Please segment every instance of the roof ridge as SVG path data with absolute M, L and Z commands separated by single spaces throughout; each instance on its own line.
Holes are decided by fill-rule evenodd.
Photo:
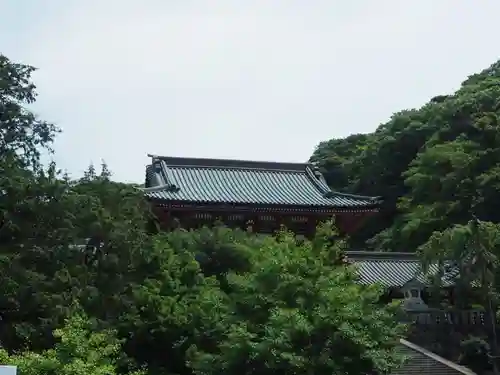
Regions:
M 168 166 L 162 159 L 160 162 L 160 171 L 163 178 L 165 185 L 169 187 L 167 188 L 171 191 L 179 191 L 180 189 L 176 184 L 169 167 Z
M 227 159 L 200 158 L 190 157 L 176 157 L 147 154 L 154 160 L 161 160 L 165 162 L 170 166 L 197 167 L 223 167 L 252 168 L 268 170 L 302 171 L 312 164 L 310 163 L 282 162 L 263 161 L 251 160 Z
M 477 374 L 468 368 L 446 359 L 424 348 L 404 339 L 400 339 L 400 343 L 408 348 L 413 350 L 421 354 L 458 372 L 465 375 L 475 375 Z
M 362 199 L 371 201 L 374 203 L 378 203 L 381 201 L 381 197 L 377 196 L 376 197 L 359 195 L 339 192 L 330 188 L 319 169 L 315 164 L 310 163 L 310 164 L 306 166 L 306 173 L 309 178 L 314 185 L 318 188 L 325 198 L 331 198 L 335 196 L 339 197 L 343 197 L 357 199 Z
M 237 170 L 260 171 L 284 172 L 305 173 L 305 170 L 293 169 L 272 169 L 261 167 L 234 166 L 224 166 L 202 165 L 191 165 L 187 164 L 183 165 L 174 165 L 169 165 L 169 168 L 184 168 L 188 167 L 204 169 L 204 168 L 209 169 L 232 170 Z
M 374 202 L 383 200 L 381 196 L 368 196 L 355 194 L 347 193 L 340 192 L 336 190 L 331 190 L 334 195 L 352 198 L 357 198 L 362 199 L 373 200 Z
M 351 258 L 347 257 L 348 259 L 352 259 L 354 261 L 369 261 L 374 263 L 381 262 L 385 262 L 389 261 L 393 263 L 408 263 L 421 262 L 417 259 L 412 259 L 408 258 L 404 259 L 392 258 L 389 257 L 385 258 L 372 258 L 368 257 L 364 258 Z
M 146 191 L 148 197 L 161 200 L 168 200 L 223 204 L 228 203 L 279 205 L 307 207 L 314 210 L 326 209 L 325 214 L 339 210 L 344 210 L 377 211 L 379 202 L 371 197 L 367 199 L 331 191 L 323 176 L 319 172 L 312 163 L 283 163 L 256 161 L 246 161 L 230 159 L 211 159 L 156 156 L 150 154 L 151 159 L 151 165 L 147 167 L 147 186 L 162 186 L 165 191 L 160 188 Z
M 347 258 L 356 259 L 382 260 L 401 261 L 419 261 L 418 255 L 416 253 L 404 252 L 392 252 L 370 251 L 361 251 L 346 251 Z
M 313 184 L 321 193 L 325 198 L 329 194 L 333 192 L 327 184 L 323 177 L 322 174 L 320 174 L 318 169 L 314 166 L 310 167 L 306 167 L 305 172 L 307 176 L 309 179 Z
M 152 192 L 164 190 L 174 192 L 181 190 L 175 183 L 174 179 L 171 172 L 165 162 L 161 159 L 157 159 L 149 166 L 156 177 L 156 186 L 145 187 L 144 192 Z

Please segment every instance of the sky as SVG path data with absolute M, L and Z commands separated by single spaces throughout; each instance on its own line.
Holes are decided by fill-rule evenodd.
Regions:
M 301 162 L 308 159 L 319 142 L 356 133 L 372 132 L 395 112 L 420 106 L 434 96 L 454 92 L 466 77 L 487 67 L 499 58 L 498 37 L 500 33 L 500 0 L 438 0 L 180 0 L 0 0 L 0 52 L 14 61 L 37 66 L 34 80 L 38 87 L 39 99 L 33 108 L 41 118 L 55 123 L 64 131 L 56 140 L 54 160 L 74 177 L 80 176 L 90 163 L 100 164 L 103 159 L 113 172 L 115 180 L 142 183 L 149 154 L 172 156 Z

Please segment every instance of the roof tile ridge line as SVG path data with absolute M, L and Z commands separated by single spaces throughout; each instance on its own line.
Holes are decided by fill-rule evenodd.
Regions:
M 144 184 L 143 188 L 147 188 L 150 183 L 150 179 L 151 175 L 153 172 L 152 166 L 151 164 L 147 164 L 145 170 L 145 177 Z M 140 188 L 142 188 L 141 186 Z
M 201 164 L 169 164 L 170 166 L 181 167 L 195 167 L 218 168 L 233 168 L 254 169 L 258 169 L 276 171 L 285 171 L 302 172 L 304 168 L 313 165 L 310 163 L 288 162 L 280 162 L 266 161 L 252 160 L 230 159 L 209 158 L 189 157 L 181 157 L 165 156 L 150 154 L 146 155 L 153 159 L 159 160 L 174 159 L 195 160 L 199 162 L 207 161 L 207 165 Z M 243 164 L 247 163 L 247 166 L 221 165 L 213 165 L 209 164 L 210 161 L 219 162 L 241 163 Z M 258 167 L 248 166 L 248 164 L 259 164 L 263 165 L 267 164 L 271 167 L 267 168 L 262 166 Z M 271 168 L 272 165 L 279 166 L 290 166 L 294 168 Z
M 381 261 L 386 260 L 395 261 L 410 262 L 421 261 L 416 253 L 398 252 L 390 252 L 372 251 L 368 251 L 352 250 L 350 251 L 346 251 L 346 257 L 355 260 L 362 260 Z
M 254 167 L 236 166 L 222 166 L 200 165 L 187 165 L 189 164 L 182 165 L 178 165 L 172 164 L 174 165 L 170 165 L 170 168 L 200 168 L 213 169 L 236 170 L 261 171 L 266 172 L 284 172 L 291 173 L 289 172 L 298 173 L 304 173 L 300 171 L 292 169 L 270 169 Z
M 318 170 L 314 171 L 313 170 L 314 166 L 312 165 L 306 165 L 305 172 L 307 177 L 320 192 L 323 196 L 326 196 L 333 193 L 333 192 L 329 187 L 324 180 L 322 173 L 321 175 Z M 318 171 L 318 174 L 314 173 Z
M 400 339 L 400 343 L 408 348 L 418 352 L 426 356 L 427 357 L 447 366 L 448 367 L 455 370 L 460 373 L 466 375 L 478 375 L 468 368 L 448 360 L 430 351 L 411 342 L 404 339 Z
M 181 189 L 173 182 L 174 179 L 171 172 L 168 168 L 166 164 L 163 160 L 153 157 L 151 165 L 153 169 L 153 173 L 160 177 L 160 184 L 156 186 L 142 188 L 142 191 L 147 192 L 154 192 L 158 191 L 167 190 L 176 192 Z
M 324 178 L 323 174 L 318 171 L 319 179 L 313 171 L 313 168 L 315 168 L 314 164 L 308 163 L 306 166 L 306 172 L 308 176 L 319 189 L 326 197 L 335 195 L 336 196 L 346 197 L 356 199 L 361 199 L 373 201 L 374 204 L 379 203 L 382 199 L 382 197 L 378 196 L 377 197 L 360 195 L 354 194 L 344 193 L 331 189 L 326 182 Z
M 175 180 L 173 175 L 171 171 L 164 160 L 159 159 L 160 165 L 160 172 L 163 179 L 164 185 L 170 190 L 174 191 L 178 191 L 181 189 L 175 184 Z
M 332 190 L 332 193 L 339 196 L 354 198 L 369 200 L 373 201 L 373 203 L 377 203 L 382 201 L 382 197 L 380 196 L 368 196 L 341 192 Z
M 362 257 L 350 257 L 346 255 L 347 258 L 352 260 L 353 261 L 359 261 L 382 262 L 386 262 L 388 261 L 398 263 L 420 263 L 419 259 L 406 258 L 388 257 L 368 257 L 370 256 Z
M 399 256 L 409 255 L 412 256 L 418 256 L 418 253 L 414 252 L 393 251 L 382 251 L 362 250 L 348 250 L 347 249 L 346 254 L 362 254 L 360 255 L 369 254 L 388 254 Z

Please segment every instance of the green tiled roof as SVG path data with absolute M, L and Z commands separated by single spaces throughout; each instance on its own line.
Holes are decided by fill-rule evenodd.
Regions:
M 357 251 L 349 251 L 346 255 L 349 262 L 357 266 L 361 283 L 366 285 L 378 283 L 387 287 L 400 287 L 413 280 L 417 280 L 426 285 L 429 281 L 429 276 L 435 275 L 438 271 L 437 265 L 429 267 L 428 275 L 423 275 L 419 259 L 415 253 L 379 252 Z M 443 286 L 448 286 L 452 284 L 452 274 L 445 274 L 442 280 Z
M 302 163 L 279 163 L 231 160 L 165 157 L 152 156 L 152 163 L 147 166 L 145 195 L 152 199 L 174 202 L 207 203 L 247 204 L 312 207 L 321 208 L 360 209 L 373 210 L 377 208 L 380 203 L 378 198 L 346 194 L 334 192 L 328 187 L 323 177 L 311 164 Z

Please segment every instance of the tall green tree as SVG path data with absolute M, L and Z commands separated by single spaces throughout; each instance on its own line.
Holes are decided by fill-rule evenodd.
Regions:
M 37 295 L 37 286 L 45 284 L 47 280 L 45 275 L 50 274 L 53 267 L 53 263 L 41 261 L 30 264 L 42 254 L 44 247 L 56 243 L 61 232 L 56 233 L 50 229 L 57 220 L 67 218 L 70 213 L 60 210 L 57 201 L 67 191 L 64 182 L 58 180 L 56 167 L 52 164 L 47 168 L 41 167 L 40 154 L 44 151 L 51 151 L 51 145 L 58 130 L 54 125 L 39 119 L 27 107 L 36 100 L 35 86 L 31 80 L 34 67 L 12 62 L 6 57 L 0 54 L 0 282 L 3 286 L 3 292 L 0 298 L 3 324 L 0 330 L 0 340 L 5 344 L 22 345 L 23 337 L 30 334 L 24 325 L 25 321 L 42 320 L 45 316 L 39 309 L 38 299 L 42 298 L 43 292 Z M 34 271 L 43 267 L 47 268 L 41 273 Z M 26 270 L 26 267 L 32 268 L 32 272 Z M 44 336 L 43 330 L 37 333 Z
M 413 251 L 428 240 L 434 231 L 442 231 L 456 224 L 466 224 L 472 211 L 485 221 L 500 222 L 500 216 L 496 206 L 500 182 L 498 165 L 500 161 L 499 115 L 500 101 L 500 63 L 496 62 L 481 72 L 466 79 L 454 94 L 436 97 L 420 108 L 397 112 L 385 123 L 379 126 L 373 133 L 320 143 L 310 160 L 317 161 L 327 176 L 332 176 L 328 181 L 332 187 L 352 193 L 381 196 L 384 200 L 380 213 L 354 236 L 353 246 L 366 246 L 385 251 Z
M 28 108 L 36 99 L 35 86 L 31 80 L 34 67 L 15 63 L 0 55 L 0 282 L 3 287 L 0 296 L 1 315 L 0 340 L 10 351 L 27 347 L 36 351 L 53 346 L 52 330 L 61 325 L 70 312 L 70 304 L 76 300 L 92 315 L 104 322 L 112 322 L 111 317 L 119 316 L 122 305 L 121 296 L 127 292 L 131 281 L 144 276 L 135 270 L 142 262 L 141 250 L 146 248 L 148 239 L 144 229 L 148 219 L 146 206 L 140 191 L 133 186 L 111 182 L 109 169 L 104 164 L 100 173 L 91 167 L 82 179 L 74 181 L 60 173 L 54 163 L 44 167 L 40 161 L 41 152 L 51 152 L 51 145 L 59 131 L 55 126 L 36 117 Z
M 355 374 L 388 373 L 399 365 L 402 359 L 395 349 L 404 328 L 395 320 L 396 306 L 385 306 L 378 303 L 382 292 L 378 287 L 364 287 L 357 284 L 354 270 L 342 265 L 332 265 L 332 258 L 339 253 L 339 248 L 331 248 L 327 242 L 304 243 L 299 245 L 291 234 L 282 233 L 279 239 L 268 238 L 260 250 L 260 256 L 249 273 L 241 275 L 232 273 L 228 279 L 231 285 L 229 327 L 215 351 L 207 351 L 203 347 L 193 346 L 190 351 L 190 365 L 198 375 L 224 374 L 305 374 L 336 373 Z
M 75 315 L 66 321 L 65 326 L 53 332 L 56 342 L 52 348 L 39 352 L 22 352 L 10 355 L 6 350 L 0 348 L 0 363 L 17 366 L 19 375 L 86 375 L 90 374 L 101 375 L 111 375 L 120 373 L 118 364 L 121 356 L 121 344 L 113 331 L 104 331 L 96 332 L 94 327 L 85 315 Z M 134 371 L 129 375 L 142 375 L 144 371 Z
M 500 224 L 480 221 L 474 218 L 464 225 L 459 224 L 440 232 L 435 232 L 428 241 L 420 249 L 425 269 L 431 264 L 437 264 L 441 265 L 441 272 L 437 275 L 440 279 L 447 267 L 447 274 L 453 277 L 453 281 L 456 287 L 456 294 L 458 307 L 468 309 L 473 304 L 478 304 L 483 306 L 485 313 L 485 322 L 489 329 L 491 355 L 495 358 L 499 355 L 497 338 L 496 315 L 498 302 L 500 239 Z M 494 359 L 492 363 L 497 374 L 498 372 L 498 361 Z
M 57 127 L 36 117 L 26 106 L 35 102 L 37 94 L 35 84 L 30 80 L 35 68 L 31 66 L 12 62 L 5 56 L 0 54 L 0 154 L 2 163 L 8 158 L 12 163 L 12 159 L 16 160 L 21 166 L 34 168 L 39 165 L 41 149 L 49 149 L 58 131 Z

